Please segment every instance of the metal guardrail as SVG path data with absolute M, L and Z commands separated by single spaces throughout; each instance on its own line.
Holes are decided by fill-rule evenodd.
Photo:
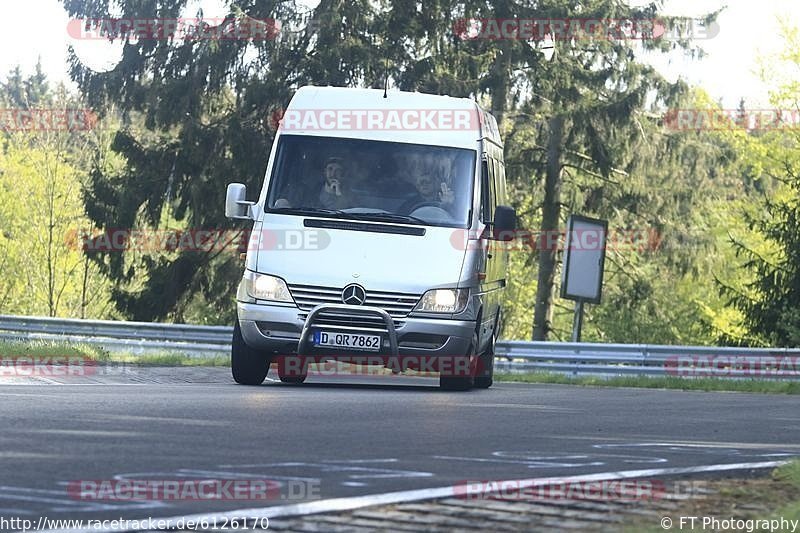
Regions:
M 17 340 L 67 341 L 101 346 L 111 351 L 122 351 L 137 353 L 160 351 L 178 352 L 203 356 L 226 353 L 230 351 L 232 328 L 227 326 L 212 326 L 177 324 L 95 320 L 69 319 L 58 318 L 0 315 L 0 339 Z
M 749 348 L 636 344 L 616 344 L 526 341 L 504 341 L 497 343 L 496 355 L 506 361 L 495 361 L 495 368 L 504 371 L 543 371 L 578 374 L 598 374 L 696 377 L 762 378 L 800 379 L 800 349 L 778 348 Z
M 774 348 L 745 348 L 635 344 L 615 344 L 526 341 L 497 341 L 495 370 L 512 372 L 541 371 L 576 374 L 675 376 L 709 376 L 743 378 L 749 377 L 791 379 L 800 379 L 800 349 Z M 0 315 L 0 339 L 17 340 L 67 341 L 100 346 L 111 351 L 123 351 L 133 353 L 160 352 L 178 352 L 201 357 L 229 353 L 232 328 L 228 326 L 216 326 L 52 318 Z

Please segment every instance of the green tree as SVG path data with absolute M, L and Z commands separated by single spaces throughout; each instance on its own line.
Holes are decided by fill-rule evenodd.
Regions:
M 81 247 L 79 231 L 87 226 L 82 196 L 85 160 L 90 132 L 38 127 L 30 129 L 13 125 L 0 133 L 0 224 L 3 228 L 0 237 L 0 252 L 3 269 L 0 278 L 0 309 L 6 313 L 85 317 L 104 316 L 108 310 L 109 283 L 88 260 Z M 63 86 L 51 89 L 39 67 L 30 78 L 24 79 L 17 67 L 0 87 L 0 100 L 10 115 L 15 116 L 22 112 L 47 116 L 79 107 L 77 98 L 66 93 Z
M 743 268 L 751 277 L 743 284 L 724 279 L 720 280 L 720 289 L 732 305 L 744 315 L 743 323 L 750 336 L 734 341 L 747 342 L 753 339 L 779 346 L 800 346 L 800 131 L 793 119 L 800 105 L 800 88 L 796 76 L 800 71 L 800 32 L 797 27 L 784 26 L 785 51 L 775 59 L 773 66 L 775 72 L 788 73 L 771 94 L 772 103 L 777 110 L 785 110 L 780 115 L 776 113 L 770 122 L 762 125 L 763 129 L 737 135 L 743 154 L 742 173 L 746 176 L 753 175 L 762 181 L 777 183 L 773 191 L 766 191 L 760 209 L 742 210 L 744 219 L 757 238 L 743 238 L 732 234 L 731 241 Z
M 227 40 L 220 41 L 144 40 L 126 43 L 120 64 L 112 72 L 92 73 L 72 55 L 72 75 L 89 101 L 98 107 L 114 102 L 123 118 L 123 127 L 110 146 L 126 163 L 114 171 L 97 163 L 86 195 L 87 213 L 98 227 L 157 227 L 166 216 L 184 227 L 230 227 L 221 214 L 223 199 L 225 182 L 243 181 L 255 192 L 260 184 L 273 134 L 265 123 L 271 111 L 284 107 L 295 88 L 306 83 L 380 87 L 387 78 L 397 88 L 475 98 L 495 113 L 507 138 L 506 161 L 515 203 L 527 228 L 558 229 L 563 218 L 562 206 L 572 199 L 589 214 L 614 213 L 614 200 L 625 195 L 604 191 L 631 177 L 645 179 L 632 173 L 636 151 L 645 140 L 639 122 L 648 101 L 669 105 L 685 92 L 683 85 L 668 83 L 639 61 L 632 42 L 608 39 L 558 41 L 554 61 L 546 61 L 542 41 L 464 39 L 458 22 L 465 18 L 566 18 L 580 11 L 582 17 L 656 19 L 659 6 L 633 9 L 612 0 L 554 2 L 521 5 L 501 0 L 491 3 L 389 1 L 345 3 L 323 1 L 311 11 L 300 11 L 294 3 L 232 1 L 228 20 L 275 18 L 286 28 L 274 39 L 263 41 Z M 96 257 L 117 285 L 114 296 L 118 310 L 135 319 L 230 320 L 234 314 L 230 298 L 241 271 L 236 257 L 181 253 L 144 256 L 133 262 L 118 254 Z M 553 251 L 533 254 L 515 267 L 524 270 L 523 280 L 538 273 L 539 309 L 536 336 L 545 337 L 552 328 L 551 314 L 558 256 Z M 148 0 L 122 6 L 122 17 L 177 17 L 186 4 L 183 0 Z M 72 17 L 108 17 L 109 0 L 61 0 Z M 643 40 L 639 49 L 664 52 L 675 46 L 693 53 L 690 43 Z M 650 207 L 625 205 L 639 217 Z
M 101 109 L 112 101 L 123 118 L 123 126 L 111 143 L 111 150 L 126 161 L 123 169 L 111 169 L 97 161 L 86 196 L 87 213 L 94 224 L 103 228 L 156 228 L 165 216 L 186 228 L 236 228 L 222 214 L 226 183 L 234 180 L 246 183 L 253 195 L 259 190 L 273 136 L 269 116 L 286 106 L 294 89 L 309 83 L 363 85 L 373 78 L 373 66 L 384 62 L 369 51 L 364 35 L 372 9 L 368 3 L 344 3 L 323 1 L 311 13 L 292 2 L 236 2 L 231 5 L 226 21 L 279 20 L 284 30 L 272 39 L 176 40 L 143 39 L 133 43 L 127 34 L 115 36 L 125 42 L 121 63 L 112 72 L 96 73 L 83 66 L 75 55 L 71 54 L 71 74 L 90 104 Z M 230 322 L 234 311 L 230 297 L 242 271 L 237 255 L 186 252 L 174 254 L 144 254 L 135 261 L 126 260 L 126 254 L 95 254 L 95 259 L 115 282 L 114 299 L 118 310 L 136 320 L 178 320 Z M 122 4 L 122 18 L 176 18 L 189 3 L 184 0 L 150 0 Z M 108 0 L 85 1 L 62 0 L 70 16 L 108 18 L 110 9 Z

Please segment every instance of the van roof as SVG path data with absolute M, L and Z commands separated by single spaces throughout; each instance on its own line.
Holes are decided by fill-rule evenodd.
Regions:
M 503 146 L 495 118 L 471 99 L 400 91 L 388 91 L 386 99 L 382 89 L 373 89 L 304 86 L 295 93 L 281 120 L 279 133 L 344 137 L 435 145 L 475 149 L 480 139 L 487 139 L 498 145 Z

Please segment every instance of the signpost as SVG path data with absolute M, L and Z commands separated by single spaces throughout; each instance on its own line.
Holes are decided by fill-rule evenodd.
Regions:
M 562 279 L 560 297 L 575 300 L 575 312 L 573 324 L 572 341 L 580 343 L 584 303 L 600 304 L 607 235 L 607 221 L 585 217 L 578 215 L 570 215 L 567 222 L 567 231 L 563 260 Z

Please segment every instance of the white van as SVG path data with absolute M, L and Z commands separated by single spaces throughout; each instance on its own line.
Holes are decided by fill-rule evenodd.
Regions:
M 298 372 L 290 372 L 287 365 L 277 365 L 281 381 L 299 383 L 306 378 L 307 362 L 330 359 L 353 361 L 358 354 L 380 364 L 397 357 L 408 368 L 425 367 L 424 361 L 448 362 L 437 367 L 441 388 L 457 390 L 491 386 L 495 343 L 501 322 L 501 296 L 506 282 L 507 250 L 491 242 L 512 240 L 516 214 L 506 203 L 503 149 L 495 119 L 472 100 L 414 93 L 366 89 L 303 87 L 296 93 L 282 118 L 270 155 L 264 184 L 257 202 L 247 202 L 245 186 L 235 182 L 227 186 L 226 217 L 254 221 L 244 274 L 237 292 L 237 317 L 232 340 L 232 374 L 238 384 L 261 385 L 272 361 L 292 357 L 303 362 Z

